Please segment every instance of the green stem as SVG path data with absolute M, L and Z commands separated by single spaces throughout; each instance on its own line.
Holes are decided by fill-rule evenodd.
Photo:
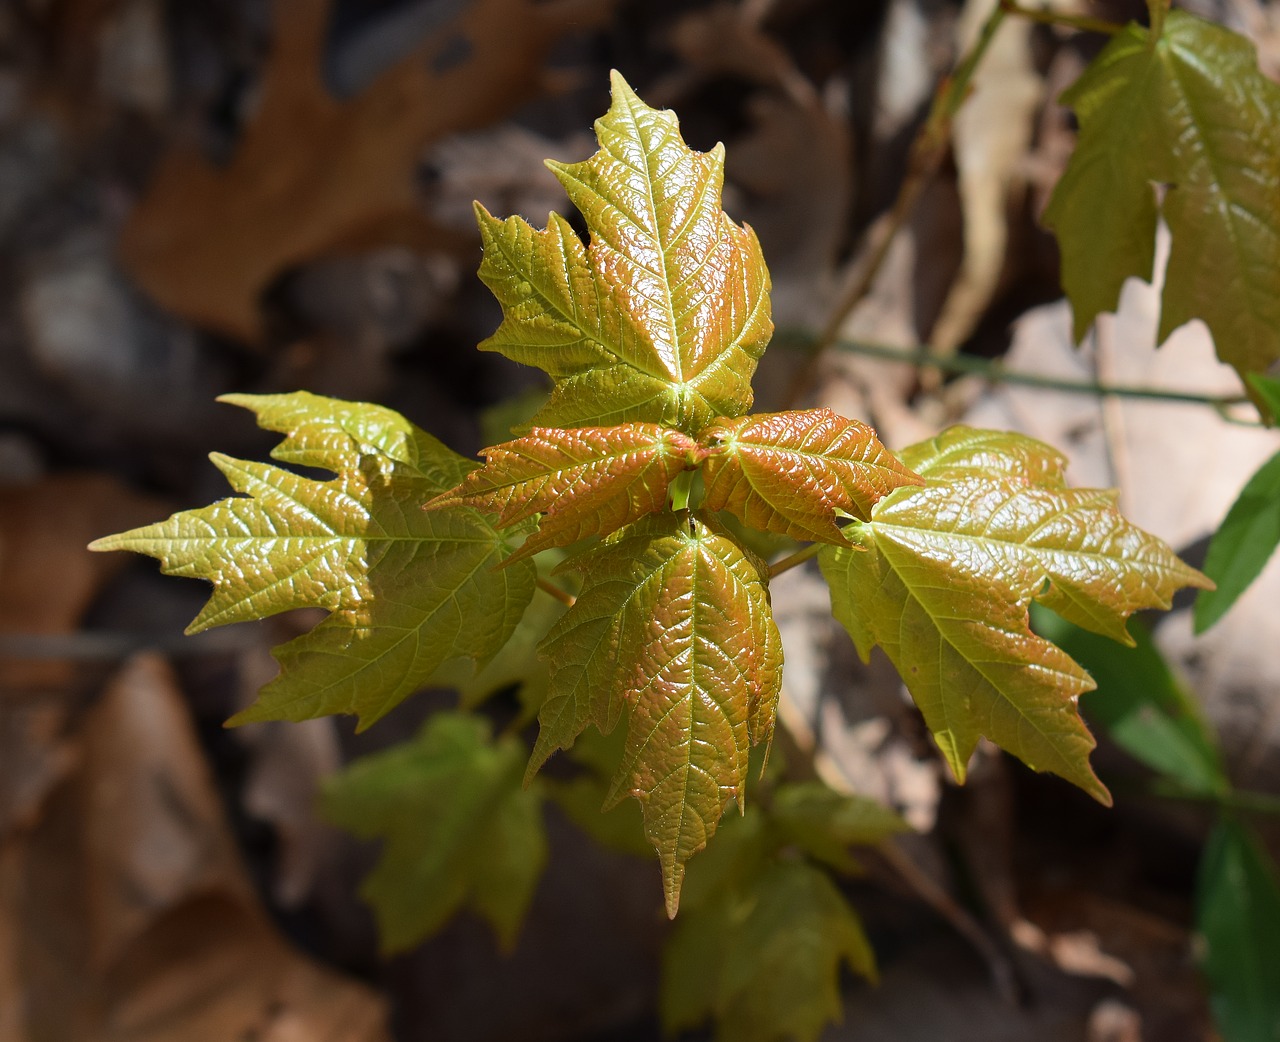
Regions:
M 1064 27 L 1106 35 L 1115 35 L 1124 31 L 1125 25 L 1094 18 L 1056 13 L 1052 11 L 1024 7 L 1015 0 L 1000 0 L 1000 6 L 1006 13 L 1038 23 Z
M 808 362 L 797 371 L 785 398 L 791 404 L 798 402 L 815 378 L 819 359 L 826 348 L 834 344 L 847 317 L 869 293 L 899 232 L 910 217 L 918 200 L 940 166 L 948 151 L 952 121 L 968 96 L 977 69 L 1006 14 L 1003 7 L 997 6 L 985 22 L 973 47 L 951 74 L 939 82 L 928 114 L 911 145 L 905 176 L 886 223 L 879 230 L 879 240 L 858 277 L 840 297 L 823 328 L 816 348 Z
M 796 567 L 817 556 L 825 544 L 819 543 L 814 543 L 770 565 L 768 574 L 770 579 Z
M 567 606 L 572 607 L 576 601 L 576 597 L 560 587 L 546 579 L 539 576 L 536 582 L 538 588 L 550 595 Z
M 924 349 L 911 349 L 864 342 L 837 339 L 830 346 L 842 351 L 935 369 L 948 373 L 975 374 L 995 382 L 1101 397 L 1110 396 L 1209 405 L 1222 412 L 1230 407 L 1250 402 L 1246 395 L 1207 395 L 1203 393 L 1051 377 L 1007 369 L 1000 361 L 964 355 L 941 356 Z M 780 331 L 779 343 L 805 345 L 816 351 L 821 347 L 821 339 L 798 333 Z
M 670 488 L 671 504 L 673 512 L 689 509 L 692 487 L 693 470 L 686 470 L 679 473 L 672 482 Z
M 1170 7 L 1171 0 L 1146 0 L 1150 17 L 1150 38 L 1154 41 L 1159 40 L 1162 34 L 1166 16 Z
M 1174 781 L 1167 779 L 1158 779 L 1151 782 L 1150 791 L 1155 795 L 1176 800 L 1214 805 L 1221 809 L 1265 814 L 1280 817 L 1280 796 L 1252 791 L 1230 790 L 1222 792 L 1207 792 L 1186 788 Z

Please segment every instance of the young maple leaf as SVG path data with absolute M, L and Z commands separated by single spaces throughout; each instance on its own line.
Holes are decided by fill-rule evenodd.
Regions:
M 388 409 L 300 393 L 280 395 L 229 395 L 221 399 L 256 412 L 260 426 L 289 435 L 271 454 L 281 461 L 336 472 L 330 481 L 313 480 L 276 466 L 211 456 L 240 496 L 175 515 L 166 521 L 95 541 L 91 550 L 131 550 L 158 558 L 165 573 L 211 580 L 214 590 L 188 633 L 304 607 L 322 607 L 331 613 L 318 627 L 273 651 L 282 671 L 232 723 L 355 713 L 366 728 L 422 685 L 448 658 L 467 657 L 483 664 L 509 639 L 534 591 L 535 573 L 531 564 L 495 571 L 511 550 L 483 516 L 463 506 L 425 513 L 420 504 L 457 484 L 474 465 Z
M 613 105 L 595 127 L 601 149 L 589 160 L 574 164 L 548 163 L 585 219 L 591 238 L 586 248 L 563 218 L 553 214 L 545 231 L 537 231 L 519 217 L 498 220 L 476 204 L 484 252 L 479 276 L 501 302 L 505 316 L 497 332 L 479 346 L 544 369 L 556 381 L 549 401 L 532 422 L 543 427 L 603 426 L 633 420 L 676 427 L 692 435 L 717 416 L 739 416 L 752 404 L 751 377 L 771 334 L 768 273 L 754 232 L 732 222 L 720 207 L 724 147 L 700 154 L 682 142 L 675 113 L 648 108 L 616 72 L 612 75 Z
M 1202 318 L 1210 328 L 1219 357 L 1243 374 L 1263 371 L 1280 356 L 1280 217 L 1277 210 L 1277 187 L 1280 183 L 1280 88 L 1260 73 L 1252 44 L 1234 32 L 1177 10 L 1169 12 L 1159 37 L 1135 23 L 1116 35 L 1061 100 L 1075 110 L 1082 126 L 1079 142 L 1044 214 L 1045 223 L 1055 230 L 1062 252 L 1063 282 L 1074 308 L 1076 339 L 1081 339 L 1098 312 L 1115 310 L 1126 277 L 1152 278 L 1157 217 L 1164 217 L 1173 243 L 1162 292 L 1159 341 L 1192 318 Z M 1168 186 L 1158 202 L 1154 184 Z
M 362 883 L 361 894 L 376 912 L 382 949 L 389 954 L 408 949 L 440 928 L 462 905 L 471 906 L 492 924 L 504 948 L 511 949 L 548 857 L 539 791 L 521 786 L 525 747 L 513 734 L 491 741 L 487 721 L 461 713 L 438 712 L 429 719 L 416 738 L 357 761 L 326 783 L 322 807 L 325 818 L 361 837 L 386 841 L 379 863 Z
M 697 1026 L 711 1014 L 717 1021 L 716 1039 L 737 1042 L 774 1042 L 783 1038 L 814 1041 L 829 1021 L 842 1019 L 840 968 L 843 963 L 873 982 L 877 977 L 873 952 L 856 914 L 826 872 L 802 861 L 776 861 L 736 888 L 724 888 L 705 906 L 682 918 L 663 956 L 662 1016 L 668 1031 Z
M 540 650 L 551 666 L 550 691 L 539 715 L 540 731 L 526 777 L 530 777 L 556 748 L 568 748 L 589 722 L 605 733 L 614 729 L 625 707 L 630 708 L 626 748 L 613 782 L 607 807 L 632 794 L 642 802 L 646 834 L 660 855 L 668 914 L 675 916 L 686 861 L 707 844 L 728 804 L 743 799 L 750 745 L 770 740 L 781 682 L 782 645 L 771 615 L 762 565 L 704 519 L 683 511 L 646 517 L 566 563 L 585 575 L 582 593 L 544 640 Z
M 608 534 L 648 514 L 665 508 L 671 481 L 700 457 L 702 451 L 688 435 L 653 424 L 631 423 L 605 428 L 588 427 L 569 430 L 534 428 L 524 437 L 482 450 L 487 464 L 469 473 L 458 487 L 426 504 L 430 508 L 462 504 L 498 514 L 498 523 L 502 528 L 543 513 L 539 528 L 510 559 L 507 564 L 550 546 L 562 546 L 590 536 Z
M 1076 698 L 1095 684 L 1065 652 L 1030 631 L 1027 611 L 1033 598 L 1085 629 L 1131 644 L 1124 622 L 1136 609 L 1169 607 L 1172 594 L 1183 586 L 1208 587 L 1210 580 L 1180 560 L 1163 542 L 1130 524 L 1115 508 L 1115 493 L 1066 487 L 1063 458 L 1051 448 L 1021 435 L 956 427 L 902 452 L 904 462 L 928 481 L 924 488 L 901 488 L 877 503 L 868 522 L 855 522 L 844 529 L 854 548 L 825 547 L 818 558 L 831 589 L 833 610 L 866 658 L 877 644 L 896 665 L 958 781 L 981 734 L 1034 768 L 1059 774 L 1107 804 L 1111 799 L 1087 759 L 1095 743 L 1077 712 Z
M 713 424 L 698 436 L 708 454 L 703 470 L 706 486 L 704 507 L 710 511 L 729 510 L 755 529 L 782 533 L 797 539 L 842 544 L 847 542 L 836 523 L 838 516 L 867 518 L 874 503 L 896 487 L 923 482 L 885 448 L 868 425 L 839 416 L 827 408 L 802 411 L 746 416 Z

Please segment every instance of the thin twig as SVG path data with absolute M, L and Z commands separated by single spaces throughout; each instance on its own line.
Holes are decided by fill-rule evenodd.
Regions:
M 1000 6 L 1006 13 L 1038 23 L 1068 28 L 1105 35 L 1115 35 L 1125 30 L 1125 25 L 1095 18 L 1058 13 L 1054 11 L 1024 7 L 1015 0 L 1000 0 Z
M 1209 792 L 1187 788 L 1170 779 L 1155 779 L 1150 784 L 1149 792 L 1159 797 L 1179 801 L 1213 805 L 1220 809 L 1265 814 L 1271 816 L 1280 816 L 1280 796 L 1256 791 L 1232 789 L 1224 792 Z
M 976 71 L 1007 12 L 998 5 L 985 22 L 973 47 L 950 75 L 939 82 L 928 114 L 911 145 L 906 172 L 897 197 L 886 218 L 877 224 L 878 241 L 858 274 L 838 300 L 821 332 L 813 355 L 796 373 L 785 400 L 793 404 L 799 401 L 814 379 L 820 357 L 838 338 L 840 329 L 850 314 L 870 291 L 887 257 L 894 239 L 910 217 L 921 195 L 939 168 L 949 149 L 951 123 L 967 97 Z
M 837 339 L 830 346 L 835 349 L 866 356 L 910 363 L 917 366 L 934 368 L 950 373 L 978 375 L 996 383 L 1006 383 L 1048 390 L 1102 397 L 1109 396 L 1208 405 L 1223 413 L 1231 407 L 1249 403 L 1250 399 L 1244 395 L 1208 395 L 1198 392 L 1109 383 L 1101 381 L 1078 381 L 1007 369 L 1001 361 L 963 355 L 939 356 L 926 349 L 905 349 L 888 345 L 842 339 Z M 776 340 L 782 345 L 797 344 L 815 349 L 822 341 L 808 334 L 781 332 Z

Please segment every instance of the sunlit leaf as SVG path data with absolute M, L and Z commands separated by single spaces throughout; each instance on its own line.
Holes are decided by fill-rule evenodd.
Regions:
M 1180 11 L 1171 11 L 1158 38 L 1134 23 L 1114 38 L 1062 98 L 1080 118 L 1081 138 L 1043 218 L 1057 233 L 1062 253 L 1063 282 L 1074 308 L 1076 338 L 1081 339 L 1098 312 L 1115 310 L 1125 278 L 1152 279 L 1157 218 L 1164 217 L 1173 237 L 1162 297 L 1158 339 L 1195 317 L 1207 322 L 1220 358 L 1241 372 L 1262 371 L 1280 356 L 1280 102 L 1280 87 L 1260 74 L 1253 47 L 1243 36 Z
M 743 799 L 750 744 L 770 740 L 781 679 L 781 646 L 760 567 L 734 541 L 697 517 L 681 511 L 645 518 L 569 562 L 585 576 L 582 593 L 543 643 L 542 652 L 551 664 L 551 689 L 539 718 L 540 732 L 529 769 L 531 773 L 557 748 L 568 748 L 589 722 L 603 732 L 611 731 L 626 708 L 629 712 L 626 749 L 609 794 L 609 804 L 633 794 L 643 806 L 646 834 L 660 854 L 668 912 L 675 915 L 685 863 L 707 843 L 727 805 Z
M 955 775 L 961 781 L 980 735 L 987 737 L 1034 768 L 1058 774 L 1107 803 L 1110 797 L 1087 761 L 1095 742 L 1078 715 L 1076 699 L 1094 683 L 1066 653 L 1029 630 L 1028 609 L 1033 597 L 1084 628 L 1128 643 L 1125 619 L 1137 609 L 1169 606 L 1173 592 L 1184 585 L 1205 586 L 1209 581 L 1178 559 L 1164 543 L 1127 522 L 1114 507 L 1114 493 L 1066 488 L 1059 454 L 1030 438 L 959 427 L 902 452 L 904 462 L 928 481 L 924 488 L 900 488 L 874 506 L 870 522 L 854 522 L 844 530 L 859 549 L 824 547 L 819 560 L 831 587 L 833 609 L 865 657 L 879 644 L 897 667 Z
M 322 809 L 327 819 L 361 837 L 384 841 L 379 863 L 362 883 L 361 894 L 377 915 L 382 946 L 387 953 L 405 950 L 438 930 L 460 907 L 472 908 L 492 924 L 505 948 L 511 949 L 548 857 L 539 790 L 521 785 L 526 747 L 510 734 L 492 741 L 486 721 L 460 713 L 435 713 L 414 739 L 356 761 L 325 785 Z
M 1202 856 L 1198 882 L 1197 927 L 1205 946 L 1201 966 L 1210 986 L 1210 1000 L 1215 1020 L 1225 1042 L 1271 1042 L 1280 1037 L 1280 878 L 1274 865 L 1251 830 L 1236 821 L 1224 820 L 1217 825 Z
M 704 466 L 707 510 L 730 510 L 753 528 L 782 533 L 797 539 L 845 544 L 836 520 L 841 517 L 867 518 L 873 504 L 892 489 L 921 481 L 881 444 L 871 427 L 824 409 L 750 416 L 720 421 L 704 430 L 699 437 L 710 453 Z
M 431 508 L 462 504 L 498 514 L 498 525 L 505 527 L 542 513 L 540 527 L 510 560 L 516 560 L 550 546 L 563 546 L 590 536 L 605 535 L 650 513 L 666 508 L 669 485 L 680 472 L 695 461 L 699 451 L 692 439 L 680 432 L 650 424 L 631 423 L 605 428 L 550 429 L 534 428 L 522 438 L 483 450 L 487 464 L 467 475 L 459 487 L 432 501 Z
M 261 426 L 289 435 L 272 453 L 283 462 L 333 471 L 337 476 L 324 482 L 271 465 L 212 456 L 239 496 L 93 543 L 95 550 L 130 550 L 159 558 L 165 573 L 212 581 L 214 592 L 188 632 L 305 607 L 325 608 L 331 614 L 315 629 L 275 650 L 282 671 L 233 722 L 354 713 L 365 728 L 425 683 L 445 660 L 461 656 L 483 663 L 494 655 L 511 635 L 534 591 L 534 571 L 530 564 L 494 571 L 510 551 L 483 515 L 463 506 L 428 513 L 420 508 L 425 501 L 456 485 L 472 465 L 390 410 L 301 393 L 269 396 L 235 395 L 223 399 L 256 412 Z
M 674 113 L 646 107 L 617 72 L 613 74 L 613 107 L 595 124 L 600 150 L 585 163 L 548 163 L 587 222 L 591 244 L 586 248 L 564 219 L 553 214 L 545 231 L 537 231 L 520 218 L 497 219 L 477 207 L 484 250 L 480 276 L 503 305 L 504 319 L 497 332 L 480 346 L 547 371 L 555 381 L 551 399 L 533 421 L 545 427 L 604 426 L 635 420 L 676 427 L 691 435 L 718 415 L 738 416 L 751 406 L 751 376 L 771 334 L 768 275 L 755 234 L 734 224 L 720 208 L 724 149 L 699 154 L 684 145 Z

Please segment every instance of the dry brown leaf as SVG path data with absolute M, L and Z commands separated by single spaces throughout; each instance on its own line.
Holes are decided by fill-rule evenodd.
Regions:
M 608 10 L 603 0 L 472 0 L 357 96 L 345 101 L 330 95 L 321 80 L 322 57 L 331 4 L 325 0 L 275 0 L 275 46 L 261 85 L 261 105 L 228 165 L 217 168 L 190 146 L 177 146 L 162 160 L 145 197 L 138 204 L 122 232 L 120 247 L 125 264 L 149 293 L 171 311 L 236 338 L 254 342 L 260 334 L 259 296 L 273 279 L 294 264 L 334 253 L 392 244 L 439 247 L 457 243 L 457 236 L 438 226 L 424 214 L 414 174 L 424 147 L 445 135 L 486 125 L 539 91 L 543 60 L 551 45 L 571 27 L 583 28 Z
M 315 808 L 319 783 L 341 767 L 341 753 L 332 717 L 293 723 L 273 722 L 244 728 L 246 743 L 252 747 L 252 760 L 243 795 L 244 809 L 254 817 L 272 824 L 279 840 L 278 863 L 273 886 L 274 899 L 287 908 L 301 904 L 311 892 L 318 874 L 334 852 L 335 830 L 316 817 Z
M 48 802 L 42 819 L 29 834 L 11 838 L 0 852 L 4 899 L 0 906 L 0 996 L 24 1011 L 13 1037 L 88 1042 L 209 1042 L 250 1038 L 266 1041 L 377 1042 L 386 1038 L 384 1003 L 365 988 L 293 951 L 280 937 L 255 899 L 184 702 L 163 659 L 144 653 L 128 663 L 82 722 L 80 764 Z
M 0 701 L 0 844 L 13 830 L 29 827 L 34 824 L 45 796 L 71 769 L 77 761 L 75 746 L 64 735 L 70 711 L 64 700 L 10 699 Z
M 0 591 L 0 636 L 8 638 L 9 647 L 0 651 L 0 692 L 12 693 L 57 687 L 70 675 L 68 663 L 19 659 L 13 644 L 21 634 L 46 635 L 71 633 L 104 581 L 125 563 L 87 552 L 87 543 L 98 536 L 164 513 L 164 504 L 133 492 L 112 477 L 96 474 L 61 474 L 30 484 L 0 487 Z

